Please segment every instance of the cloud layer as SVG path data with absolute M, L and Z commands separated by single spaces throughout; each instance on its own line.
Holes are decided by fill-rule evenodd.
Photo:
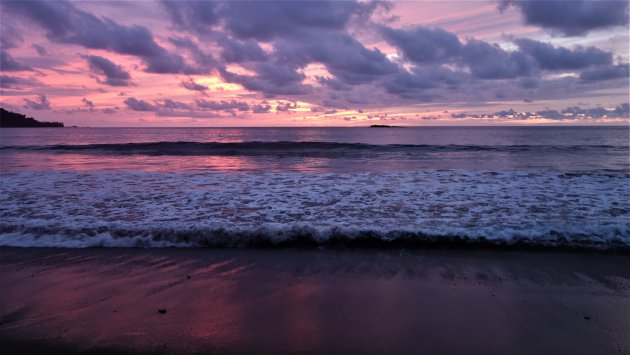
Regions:
M 605 29 L 617 26 L 623 26 L 628 24 L 628 9 L 629 5 L 628 1 L 610 0 L 500 0 L 499 8 L 504 9 L 511 6 L 516 8 L 522 12 L 525 22 L 530 25 L 539 26 L 567 36 L 580 36 L 595 30 Z
M 509 11 L 520 13 L 525 24 L 540 28 L 543 34 L 533 38 L 516 31 L 493 40 L 458 35 L 457 31 L 422 23 L 396 22 L 396 3 L 345 1 L 163 1 L 156 3 L 119 3 L 130 10 L 122 16 L 112 16 L 113 12 L 99 13 L 99 9 L 116 10 L 115 6 L 56 1 L 2 2 L 3 22 L 16 23 L 13 36 L 3 29 L 0 62 L 2 71 L 12 73 L 2 77 L 3 94 L 20 95 L 23 107 L 36 110 L 51 109 L 47 96 L 57 101 L 54 94 L 76 92 L 78 109 L 101 113 L 99 99 L 92 99 L 94 91 L 107 99 L 106 106 L 170 117 L 251 117 L 257 114 L 308 112 L 313 115 L 328 116 L 347 111 L 381 110 L 429 103 L 456 104 L 570 98 L 599 90 L 627 88 L 628 72 L 627 54 L 615 52 L 590 40 L 569 42 L 556 40 L 556 36 L 585 37 L 600 30 L 615 31 L 621 37 L 628 28 L 628 3 L 624 1 L 494 1 L 491 15 L 499 18 Z M 36 75 L 61 77 L 78 73 L 92 78 L 89 85 L 62 88 L 47 80 L 37 81 Z M 138 11 L 143 7 L 162 17 L 153 22 Z M 124 87 L 131 95 L 105 95 L 116 87 Z M 33 43 L 23 39 L 36 32 L 45 42 Z M 51 53 L 65 50 L 70 53 L 57 63 Z M 82 64 L 68 63 L 73 58 Z

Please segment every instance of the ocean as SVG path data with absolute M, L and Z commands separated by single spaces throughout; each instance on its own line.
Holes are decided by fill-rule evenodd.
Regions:
M 35 247 L 233 247 L 338 246 L 411 247 L 435 244 L 555 247 L 609 249 L 630 247 L 630 143 L 628 127 L 433 127 L 367 128 L 74 128 L 0 129 L 0 246 Z

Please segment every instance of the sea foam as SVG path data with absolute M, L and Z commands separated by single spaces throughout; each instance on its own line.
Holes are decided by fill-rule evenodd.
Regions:
M 110 171 L 78 172 L 17 172 L 0 174 L 0 246 L 41 247 L 228 247 L 310 245 L 342 245 L 411 246 L 429 243 L 488 243 L 498 245 L 558 246 L 600 248 L 630 247 L 630 187 L 627 174 L 572 174 L 553 172 L 442 170 L 427 170 L 410 172 L 372 173 L 294 173 L 290 172 L 250 174 L 216 173 L 165 173 Z

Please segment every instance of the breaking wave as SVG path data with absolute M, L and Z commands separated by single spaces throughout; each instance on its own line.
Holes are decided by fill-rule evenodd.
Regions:
M 142 229 L 127 229 L 115 225 L 90 228 L 70 228 L 51 225 L 28 226 L 0 225 L 0 246 L 21 247 L 51 247 L 74 248 L 97 247 L 137 247 L 146 248 L 179 247 L 191 248 L 200 247 L 351 247 L 406 248 L 438 246 L 446 247 L 473 246 L 519 248 L 536 247 L 574 249 L 630 250 L 630 224 L 590 227 L 540 225 L 534 228 L 522 229 L 499 227 L 471 228 L 430 228 L 415 230 L 373 228 L 369 229 L 336 227 L 322 228 L 304 224 L 266 226 L 252 229 L 238 228 L 225 228 L 169 227 Z
M 260 141 L 225 143 L 216 142 L 156 142 L 112 144 L 59 145 L 31 146 L 8 145 L 0 146 L 0 150 L 37 151 L 63 153 L 134 155 L 167 156 L 268 156 L 266 155 L 331 157 L 344 156 L 356 156 L 386 154 L 416 155 L 417 154 L 453 152 L 469 152 L 544 153 L 604 152 L 608 151 L 623 152 L 627 151 L 628 146 L 600 145 L 450 145 L 424 145 L 396 144 L 380 145 L 356 143 L 315 142 L 295 142 L 287 141 L 265 142 Z
M 77 172 L 51 171 L 0 174 L 0 246 L 45 247 L 200 247 L 347 246 L 408 247 L 431 245 L 481 245 L 585 248 L 630 250 L 630 187 L 627 174 L 575 174 L 551 172 L 483 172 L 467 170 L 428 170 L 411 172 L 302 174 L 289 172 L 250 174 L 207 173 L 164 173 L 109 171 Z

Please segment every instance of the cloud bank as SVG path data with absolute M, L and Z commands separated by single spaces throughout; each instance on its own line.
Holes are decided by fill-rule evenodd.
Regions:
M 26 35 L 7 36 L 3 30 L 0 58 L 3 74 L 2 89 L 14 89 L 34 82 L 33 76 L 46 69 L 60 75 L 75 73 L 76 68 L 64 67 L 63 63 L 51 65 L 51 51 L 67 48 L 78 49 L 84 72 L 99 85 L 96 89 L 85 87 L 74 102 L 82 102 L 81 110 L 94 108 L 79 98 L 92 97 L 88 89 L 104 94 L 113 87 L 130 87 L 132 97 L 118 97 L 108 104 L 130 111 L 149 112 L 163 116 L 206 117 L 248 117 L 252 114 L 293 113 L 302 108 L 315 114 L 333 114 L 346 110 L 377 110 L 429 103 L 456 104 L 464 102 L 476 104 L 513 100 L 561 99 L 612 88 L 625 88 L 629 74 L 627 57 L 590 41 L 562 42 L 553 36 L 586 37 L 592 32 L 604 30 L 623 32 L 628 27 L 628 3 L 624 1 L 493 1 L 500 10 L 518 11 L 527 25 L 536 26 L 552 33 L 552 37 L 529 38 L 525 35 L 506 35 L 496 41 L 458 35 L 457 31 L 413 22 L 398 23 L 395 18 L 396 3 L 369 1 L 164 1 L 157 3 L 135 3 L 123 17 L 99 13 L 107 4 L 95 7 L 84 3 L 33 0 L 2 2 L 3 19 L 9 18 L 48 41 L 45 46 L 28 44 L 31 55 L 25 55 Z M 41 109 L 47 107 L 46 94 L 55 99 L 61 89 L 49 86 L 29 90 L 22 99 L 28 108 Z M 163 18 L 135 23 L 132 18 L 146 19 L 146 15 L 133 12 L 146 7 Z M 502 13 L 490 5 L 491 13 L 500 17 Z M 160 26 L 150 24 L 162 21 Z

